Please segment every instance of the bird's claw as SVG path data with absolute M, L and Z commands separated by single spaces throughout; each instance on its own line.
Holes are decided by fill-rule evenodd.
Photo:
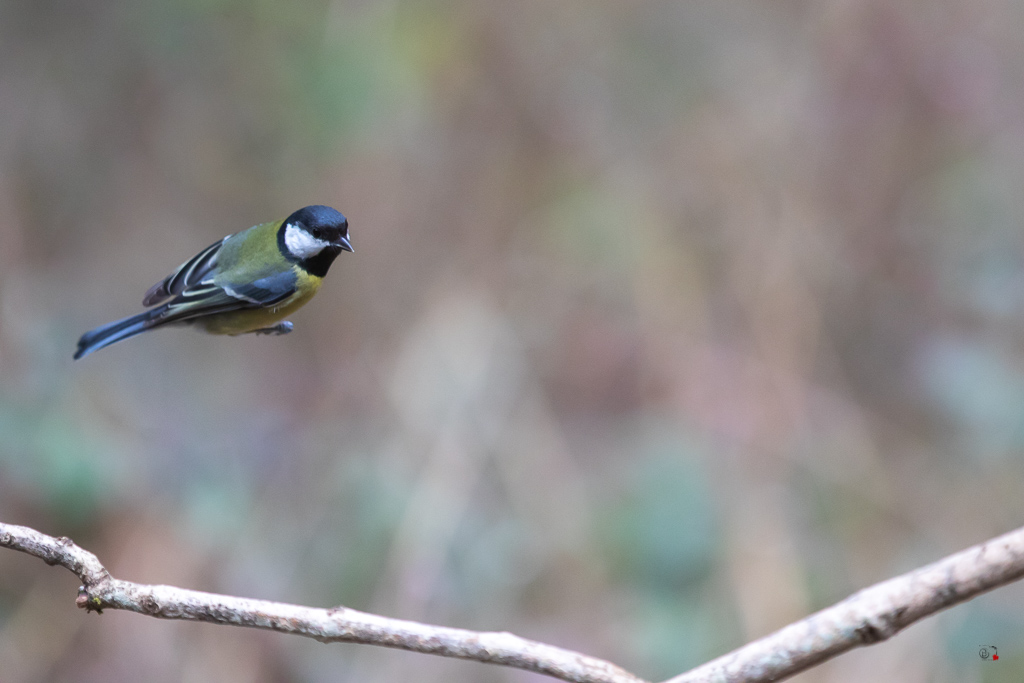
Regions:
M 293 329 L 293 324 L 289 321 L 283 321 L 273 326 L 254 330 L 253 333 L 259 335 L 273 335 L 277 336 L 290 333 Z

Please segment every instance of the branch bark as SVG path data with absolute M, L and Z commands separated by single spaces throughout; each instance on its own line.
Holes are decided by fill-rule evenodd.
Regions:
M 855 647 L 884 641 L 916 621 L 949 607 L 1024 577 L 1024 526 L 921 568 L 867 588 L 834 605 L 724 656 L 671 679 L 665 683 L 758 683 L 782 680 L 821 663 Z
M 549 645 L 524 639 L 509 633 L 472 631 L 424 624 L 369 614 L 343 607 L 322 609 L 187 590 L 169 586 L 139 584 L 113 578 L 95 555 L 79 547 L 66 537 L 55 538 L 26 527 L 0 523 L 0 545 L 38 557 L 50 565 L 61 565 L 76 574 L 82 582 L 75 604 L 89 611 L 100 612 L 104 609 L 122 609 L 160 618 L 190 620 L 274 630 L 313 638 L 322 642 L 343 642 L 369 644 L 520 668 L 576 683 L 645 683 L 642 679 L 608 662 Z
M 575 683 L 644 683 L 643 679 L 608 662 L 506 633 L 469 631 L 389 618 L 340 607 L 328 610 L 179 589 L 175 587 L 138 584 L 113 578 L 95 555 L 75 545 L 70 539 L 51 537 L 29 528 L 0 523 L 0 545 L 38 557 L 51 565 L 61 565 L 76 574 L 82 582 L 76 604 L 85 610 L 122 609 L 161 618 L 191 620 L 267 629 L 311 637 L 322 642 L 347 642 L 376 645 L 525 669 Z M 782 680 L 856 647 L 884 641 L 915 621 L 980 594 L 1024 577 L 1024 527 L 922 568 L 878 584 L 768 636 L 670 680 L 665 683 L 757 683 Z

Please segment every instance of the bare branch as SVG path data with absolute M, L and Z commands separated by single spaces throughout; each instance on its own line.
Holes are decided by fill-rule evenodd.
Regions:
M 113 578 L 95 555 L 77 546 L 69 538 L 54 538 L 26 527 L 0 523 L 0 546 L 18 550 L 42 559 L 50 565 L 61 565 L 76 574 L 82 582 L 76 604 L 88 611 L 122 609 L 161 618 L 190 620 L 266 629 L 306 636 L 324 642 L 344 642 L 369 644 L 520 668 L 576 683 L 645 683 L 641 679 L 608 662 L 549 645 L 524 639 L 510 633 L 482 632 L 428 625 L 364 613 L 343 607 L 322 609 L 220 595 L 165 586 L 144 585 Z
M 52 565 L 61 565 L 76 574 L 83 583 L 76 603 L 85 610 L 122 609 L 162 618 L 192 620 L 267 629 L 297 634 L 327 642 L 347 642 L 376 645 L 525 669 L 575 683 L 645 683 L 640 678 L 608 662 L 506 633 L 480 632 L 422 624 L 364 613 L 342 607 L 328 610 L 186 590 L 168 586 L 151 586 L 114 579 L 93 554 L 80 548 L 66 538 L 54 538 L 25 527 L 0 523 L 0 545 L 33 555 Z M 855 647 L 883 641 L 914 622 L 943 609 L 1024 577 L 1024 527 L 899 577 L 872 586 L 835 605 L 691 671 L 671 679 L 665 683 L 754 683 L 782 680 Z
M 932 564 L 865 589 L 834 605 L 724 656 L 671 679 L 665 683 L 756 683 L 782 680 L 830 659 L 857 646 L 870 645 L 887 639 L 914 622 L 956 604 L 1024 577 L 1024 527 L 955 554 Z

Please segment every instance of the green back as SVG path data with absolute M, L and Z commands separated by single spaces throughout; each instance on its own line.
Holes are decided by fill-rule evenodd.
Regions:
M 277 221 L 257 225 L 233 235 L 223 246 L 218 256 L 218 274 L 215 279 L 216 284 L 246 283 L 283 272 L 291 269 L 292 265 L 279 250 L 277 239 L 277 233 L 283 221 Z

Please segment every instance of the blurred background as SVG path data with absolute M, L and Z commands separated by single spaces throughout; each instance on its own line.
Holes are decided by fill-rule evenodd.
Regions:
M 70 537 L 99 556 L 118 578 L 320 606 L 338 605 L 470 629 L 505 630 L 609 659 L 653 680 L 674 675 L 872 584 L 1021 525 L 1024 512 L 1024 56 L 1021 3 L 889 0 L 744 2 L 330 1 L 56 1 L 0 4 L 0 520 Z M 74 608 L 75 577 L 24 555 L 0 551 L 0 680 L 89 682 L 541 681 L 533 674 L 412 654 L 113 612 L 89 616 Z M 313 203 L 331 204 L 349 216 L 355 254 L 342 254 L 316 300 L 292 318 L 297 331 L 284 338 L 218 338 L 177 329 L 142 336 L 73 364 L 71 354 L 82 331 L 140 310 L 145 290 L 214 239 Z M 794 680 L 1005 681 L 1024 679 L 1024 587 L 1014 585 L 916 625 L 889 642 L 846 655 Z M 980 661 L 979 645 L 997 645 L 1000 662 Z

